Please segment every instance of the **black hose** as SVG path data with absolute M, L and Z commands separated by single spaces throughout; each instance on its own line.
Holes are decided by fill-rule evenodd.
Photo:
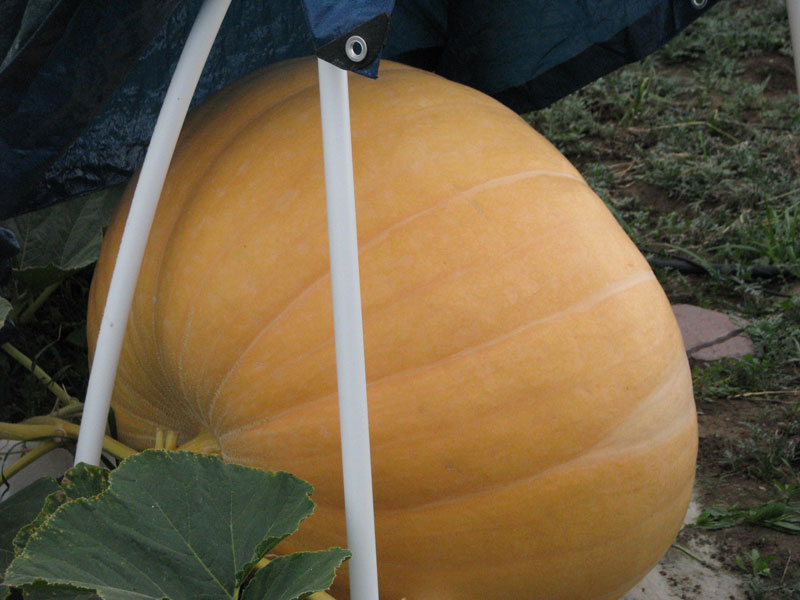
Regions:
M 651 267 L 670 269 L 686 274 L 713 275 L 736 275 L 747 278 L 797 278 L 798 267 L 792 268 L 769 265 L 751 265 L 702 263 L 687 258 L 679 257 L 660 258 L 652 257 L 647 259 Z

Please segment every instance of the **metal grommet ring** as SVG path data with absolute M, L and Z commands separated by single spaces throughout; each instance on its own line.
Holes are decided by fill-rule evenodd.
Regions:
M 707 4 L 707 0 L 691 0 L 691 3 L 695 9 L 704 9 Z
M 347 40 L 345 46 L 345 51 L 348 58 L 354 62 L 361 62 L 366 58 L 367 52 L 367 45 L 365 40 L 361 36 L 354 35 Z

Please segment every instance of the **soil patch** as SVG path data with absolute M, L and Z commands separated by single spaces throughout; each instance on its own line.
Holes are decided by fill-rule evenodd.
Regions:
M 658 214 L 664 216 L 674 213 L 685 214 L 688 210 L 688 204 L 684 201 L 671 195 L 669 191 L 662 187 L 639 180 L 630 183 L 620 190 L 618 196 L 623 197 L 637 197 L 640 203 L 651 208 Z
M 791 57 L 778 54 L 761 54 L 741 61 L 744 69 L 743 77 L 749 81 L 760 84 L 766 81 L 765 94 L 772 96 L 781 96 L 796 89 L 796 81 L 794 70 L 793 61 Z
M 742 455 L 742 444 L 757 447 L 758 443 L 754 435 L 754 425 L 768 432 L 777 427 L 784 411 L 780 408 L 795 400 L 790 395 L 782 396 L 733 398 L 705 403 L 698 412 L 700 443 L 698 462 L 698 502 L 704 507 L 754 507 L 776 499 L 776 490 L 747 473 L 747 464 L 736 465 L 735 458 Z M 725 571 L 748 577 L 768 589 L 771 585 L 800 586 L 800 535 L 791 535 L 762 526 L 742 524 L 730 528 L 704 532 L 718 548 L 718 558 Z M 744 572 L 737 564 L 737 557 L 756 549 L 761 556 L 770 558 L 770 576 L 761 578 Z M 786 596 L 769 595 L 765 598 L 782 598 Z

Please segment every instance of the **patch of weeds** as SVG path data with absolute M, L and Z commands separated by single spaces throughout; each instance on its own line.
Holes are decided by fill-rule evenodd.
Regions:
M 696 400 L 701 404 L 706 401 L 724 398 L 737 395 L 745 390 L 762 389 L 764 384 L 769 378 L 768 369 L 762 360 L 753 356 L 746 356 L 739 359 L 726 358 L 706 365 L 695 367 L 693 372 Z
M 749 333 L 758 347 L 758 351 L 773 372 L 770 376 L 773 386 L 779 386 L 787 389 L 800 386 L 800 297 L 796 296 L 785 301 L 778 303 L 774 311 L 763 318 L 753 322 L 747 329 Z
M 796 175 L 800 168 L 800 116 L 794 91 L 782 92 L 769 83 L 773 71 L 765 57 L 789 58 L 791 49 L 784 3 L 772 0 L 756 5 L 737 0 L 722 3 L 650 58 L 610 74 L 544 110 L 527 116 L 529 120 L 575 163 L 642 251 L 680 247 L 710 263 L 727 265 L 729 273 L 700 282 L 705 289 L 691 294 L 677 281 L 675 291 L 683 295 L 711 297 L 743 304 L 788 287 L 799 275 L 800 190 Z M 749 269 L 761 264 L 785 270 L 784 280 L 753 282 Z M 764 315 L 764 303 L 745 316 Z
M 741 472 L 765 482 L 782 481 L 792 481 L 800 468 L 800 401 L 798 403 L 783 410 L 782 418 L 772 421 L 775 411 L 770 412 L 764 422 L 744 423 L 750 435 L 743 439 L 738 440 L 724 453 L 723 464 L 730 471 Z
M 787 54 L 791 51 L 788 42 L 785 4 L 778 0 L 766 0 L 761 5 L 761 10 L 753 10 L 753 5 L 745 0 L 732 0 L 717 5 L 709 11 L 713 18 L 704 18 L 699 20 L 682 35 L 677 37 L 662 50 L 664 61 L 674 65 L 689 62 L 704 62 L 713 65 L 722 56 L 739 59 L 750 57 L 758 53 L 771 52 Z
M 756 356 L 749 356 L 739 359 L 724 359 L 693 370 L 695 393 L 699 403 L 734 396 L 755 390 L 778 392 L 782 390 L 796 391 L 800 386 L 800 296 L 772 303 L 767 313 L 764 300 L 762 296 L 755 298 L 753 304 L 739 303 L 748 312 L 761 313 L 761 317 L 753 320 L 744 328 L 756 346 Z M 784 420 L 789 423 L 794 422 L 800 431 L 800 415 L 796 406 L 787 408 Z M 748 284 L 743 281 L 738 281 L 739 289 L 744 289 Z M 752 294 L 757 294 L 756 288 L 751 288 Z M 791 435 L 800 435 L 799 430 Z M 735 282 L 735 277 L 730 277 L 731 281 Z
M 795 473 L 794 481 L 784 482 L 774 482 L 774 490 L 777 496 L 777 501 L 785 503 L 790 503 L 800 498 L 800 474 Z
M 752 549 L 748 552 L 743 552 L 736 556 L 735 560 L 737 567 L 747 575 L 747 579 L 746 584 L 750 598 L 753 600 L 763 600 L 768 597 L 767 593 L 777 590 L 776 586 L 769 586 L 764 582 L 771 574 L 771 569 L 770 565 L 778 558 L 774 555 L 762 556 L 757 549 Z
M 800 534 L 800 507 L 780 502 L 770 502 L 749 508 L 735 507 L 728 508 L 710 507 L 704 510 L 697 518 L 694 526 L 701 529 L 712 530 L 724 529 L 743 524 L 747 524 L 760 526 L 791 534 Z

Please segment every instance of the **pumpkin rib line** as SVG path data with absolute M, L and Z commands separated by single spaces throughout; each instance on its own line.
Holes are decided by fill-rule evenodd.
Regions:
M 168 420 L 173 417 L 168 412 L 163 410 L 162 406 L 170 406 L 171 402 L 166 402 L 162 395 L 160 404 L 156 401 L 136 388 L 134 384 L 136 377 L 121 371 L 118 376 L 118 381 L 120 385 L 124 385 L 129 392 L 139 398 L 139 404 L 149 407 L 152 411 L 161 415 L 164 419 Z M 130 402 L 126 402 L 125 409 L 129 417 L 152 426 L 153 430 L 164 427 L 166 425 L 157 421 L 152 420 L 132 411 L 129 407 Z M 186 400 L 181 402 L 182 407 L 186 409 L 196 421 L 205 425 L 205 423 L 200 414 L 197 413 Z M 136 352 L 131 352 L 133 359 L 143 373 L 147 371 L 143 366 Z M 164 394 L 161 390 L 161 386 L 154 386 L 158 394 Z M 143 434 L 143 437 L 150 439 L 152 438 Z M 176 398 L 174 392 L 171 397 Z M 169 383 L 164 384 L 169 387 Z
M 451 196 L 446 196 L 434 204 L 409 216 L 374 235 L 368 240 L 361 244 L 358 251 L 359 255 L 364 251 L 380 243 L 393 231 L 399 229 L 433 211 L 441 209 L 444 205 L 461 200 L 485 190 L 517 182 L 521 180 L 543 176 L 564 178 L 586 186 L 589 186 L 583 179 L 564 173 L 546 170 L 529 170 L 509 175 L 501 176 L 461 191 Z M 297 304 L 313 289 L 330 278 L 330 270 L 325 270 L 317 278 L 313 280 L 288 302 L 284 306 L 281 310 L 268 320 L 234 362 L 223 377 L 210 403 L 207 419 L 211 422 L 214 410 L 223 390 L 233 373 L 250 351 L 265 334 L 285 319 L 291 308 Z M 223 413 L 219 418 L 224 418 L 227 413 Z
M 479 497 L 502 490 L 526 484 L 549 474 L 568 469 L 580 462 L 603 456 L 611 457 L 635 452 L 639 449 L 651 447 L 656 442 L 666 442 L 684 430 L 694 417 L 691 411 L 680 411 L 681 418 L 673 420 L 667 427 L 660 428 L 656 435 L 645 440 L 638 440 L 634 443 L 622 445 L 614 440 L 615 434 L 634 418 L 637 414 L 662 400 L 664 394 L 668 395 L 676 380 L 681 378 L 685 360 L 682 353 L 678 360 L 674 360 L 669 377 L 663 379 L 661 385 L 653 391 L 644 399 L 619 423 L 602 438 L 565 462 L 552 466 L 523 478 L 485 488 L 475 492 L 446 498 L 410 507 L 380 509 L 386 512 L 421 510 L 454 503 L 460 500 Z
M 677 499 L 684 497 L 688 491 L 689 493 L 693 489 L 695 477 L 692 475 L 683 486 L 681 486 L 670 494 L 665 496 L 660 505 L 664 507 L 669 507 L 673 505 Z M 315 506 L 319 509 L 338 512 L 343 510 L 343 506 L 332 504 L 322 503 L 315 498 Z M 630 538 L 629 532 L 621 532 L 617 536 L 612 533 L 602 539 L 605 541 L 616 541 Z M 407 563 L 382 559 L 382 564 L 400 567 L 405 567 L 412 566 L 414 563 Z M 566 548 L 562 547 L 558 549 L 558 553 L 565 553 L 569 551 L 578 551 L 585 550 L 585 546 L 580 545 Z M 485 563 L 485 558 L 478 554 L 473 562 L 477 565 Z M 392 512 L 397 509 L 390 509 L 387 511 L 375 506 L 375 511 L 376 515 L 385 512 Z M 526 560 L 524 556 L 521 556 L 517 558 L 521 563 Z M 473 561 L 464 560 L 459 564 L 468 564 Z M 637 579 L 633 583 L 641 580 L 641 576 L 637 576 Z M 612 596 L 613 599 L 619 596 Z M 628 587 L 624 589 L 630 589 L 630 585 Z M 552 552 L 552 546 L 549 551 Z
M 492 494 L 502 490 L 509 490 L 522 485 L 526 485 L 539 478 L 573 468 L 578 462 L 597 460 L 598 456 L 613 458 L 623 454 L 630 454 L 644 449 L 645 451 L 655 445 L 666 443 L 682 432 L 693 419 L 692 411 L 680 411 L 680 418 L 673 421 L 666 427 L 659 429 L 656 435 L 645 440 L 637 440 L 636 443 L 623 445 L 617 444 L 607 445 L 610 438 L 613 442 L 614 434 L 641 411 L 647 409 L 649 405 L 656 403 L 673 387 L 675 380 L 680 378 L 683 367 L 682 360 L 675 360 L 669 377 L 662 381 L 661 385 L 647 396 L 624 420 L 599 441 L 566 461 L 552 466 L 522 478 L 484 488 L 470 493 L 453 496 L 411 506 L 388 508 L 375 507 L 376 513 L 409 512 L 430 509 Z M 326 506 L 315 501 L 321 507 Z
M 189 187 L 181 197 L 181 208 L 187 204 L 187 200 L 195 196 L 205 181 L 206 176 L 224 157 L 228 149 L 236 143 L 239 134 L 249 128 L 254 122 L 263 118 L 276 107 L 305 92 L 312 87 L 313 83 L 302 87 L 277 102 L 266 107 L 261 107 L 240 125 L 226 143 L 221 146 L 202 172 Z M 161 289 L 164 272 L 164 264 L 168 261 L 158 260 L 156 274 L 154 280 L 154 288 L 158 295 Z M 173 235 L 181 220 L 180 216 L 172 222 L 162 250 L 162 256 L 170 248 Z M 163 376 L 166 372 L 163 351 L 160 344 L 156 344 L 156 350 L 157 364 Z M 158 339 L 158 323 L 156 317 L 158 311 L 152 310 L 152 339 Z M 193 296 L 189 310 L 193 310 L 197 302 L 197 296 Z M 188 332 L 188 327 L 184 330 Z
M 632 422 L 635 426 L 642 414 L 647 414 L 655 407 L 662 403 L 664 394 L 670 390 L 679 387 L 686 374 L 682 372 L 682 366 L 685 362 L 685 356 L 683 350 L 679 349 L 668 363 L 673 371 L 665 370 L 661 371 L 662 376 L 667 372 L 667 379 L 661 378 L 656 388 L 651 387 L 648 392 L 629 407 L 626 411 L 619 414 L 615 423 L 604 432 L 600 432 L 602 436 L 581 451 L 582 453 L 604 446 L 612 447 L 619 442 L 618 437 L 623 434 L 624 439 L 631 439 L 632 435 L 624 433 L 626 429 Z M 389 440 L 382 448 L 387 452 L 395 452 L 401 443 L 396 440 Z M 685 402 L 679 396 L 679 402 Z M 551 467 L 544 466 L 543 471 Z M 680 411 L 673 408 L 674 413 Z M 670 406 L 675 403 L 671 401 Z
M 504 342 L 526 331 L 576 313 L 586 312 L 601 303 L 616 295 L 643 283 L 655 281 L 655 277 L 650 270 L 641 270 L 611 285 L 607 286 L 602 290 L 585 298 L 558 312 L 539 318 L 485 341 L 480 344 L 466 348 L 457 352 L 440 358 L 430 363 L 408 370 L 401 371 L 385 377 L 384 379 L 396 378 L 402 376 L 407 376 L 415 371 L 427 370 L 442 362 L 449 362 Z
M 193 304 L 189 309 L 189 314 L 187 320 L 187 326 L 184 331 L 180 350 L 178 354 L 177 373 L 177 381 L 182 403 L 186 409 L 195 419 L 199 423 L 208 429 L 208 416 L 204 415 L 200 405 L 200 398 L 196 388 L 192 399 L 187 393 L 187 388 L 184 379 L 184 371 L 183 364 L 189 340 L 189 334 L 194 319 L 195 309 Z
M 299 293 L 275 315 L 270 317 L 265 326 L 261 328 L 248 345 L 237 358 L 231 366 L 226 372 L 216 389 L 209 405 L 208 418 L 211 424 L 217 403 L 225 387 L 237 368 L 249 352 L 256 344 L 263 334 L 286 318 L 286 315 L 293 305 L 300 302 L 302 298 L 308 294 L 322 282 L 326 280 L 325 272 L 316 278 L 309 284 L 301 289 Z M 227 413 L 227 411 L 218 417 L 223 419 Z
M 652 446 L 654 440 L 660 440 L 669 441 L 666 433 L 677 433 L 686 426 L 686 421 L 692 417 L 684 413 L 684 420 L 678 422 L 682 427 L 674 426 L 668 429 L 660 430 L 658 436 L 636 445 L 616 448 L 614 452 L 597 452 L 598 448 L 594 446 L 583 453 L 574 457 L 568 461 L 554 466 L 523 478 L 489 487 L 473 492 L 445 498 L 412 506 L 386 507 L 375 506 L 375 515 L 426 510 L 433 509 L 493 494 L 497 492 L 528 484 L 544 476 L 556 474 L 560 471 L 569 469 L 577 462 L 602 455 L 611 457 L 630 453 L 647 446 Z M 315 503 L 318 509 L 337 510 L 342 510 L 342 506 L 334 504 L 327 504 L 315 498 Z M 694 481 L 694 473 L 688 478 Z
M 527 170 L 512 174 L 499 176 L 456 193 L 450 196 L 446 196 L 435 204 L 406 217 L 378 233 L 360 247 L 359 253 L 379 243 L 393 232 L 422 217 L 429 213 L 441 209 L 444 205 L 466 199 L 483 191 L 499 187 L 527 179 L 543 176 L 562 178 L 574 181 L 588 187 L 587 183 L 583 180 L 570 174 L 547 170 Z
M 191 305 L 186 319 L 187 323 L 182 336 L 180 350 L 178 351 L 177 364 L 177 377 L 178 387 L 182 398 L 188 400 L 186 392 L 186 387 L 183 375 L 183 367 L 184 359 L 188 345 L 189 334 L 191 330 L 195 311 L 195 306 Z
M 118 381 L 123 384 L 136 395 L 140 398 L 142 404 L 157 412 L 163 413 L 161 406 L 167 404 L 161 390 L 161 386 L 153 386 L 156 390 L 160 397 L 161 405 L 156 398 L 151 398 L 140 391 L 133 388 L 131 383 L 125 384 L 126 375 L 124 371 L 119 370 L 117 377 Z M 134 349 L 130 349 L 129 353 L 136 365 L 142 373 L 146 373 L 148 370 L 143 363 L 138 352 Z M 133 323 L 135 315 L 132 310 L 129 319 L 129 325 Z M 135 376 L 129 376 L 129 380 L 135 380 Z M 132 326 L 131 331 L 136 329 Z M 113 399 L 113 391 L 112 393 L 112 401 Z
M 689 490 L 693 489 L 694 477 L 690 477 L 685 485 L 681 486 L 678 490 L 666 496 L 659 504 L 659 508 L 668 508 L 673 506 L 676 501 L 684 497 Z M 590 554 L 594 551 L 590 548 L 582 544 L 569 547 L 560 547 L 555 551 L 552 546 L 546 551 L 551 554 L 582 553 Z M 611 532 L 602 538 L 604 543 L 617 542 L 630 539 L 630 533 L 626 530 L 615 533 Z M 619 592 L 606 597 L 610 599 L 618 598 L 627 591 L 631 589 L 636 583 L 642 579 L 641 573 L 628 583 L 620 585 Z M 462 565 L 474 565 L 478 567 L 485 567 L 485 558 L 478 553 L 474 559 L 463 558 L 458 564 Z M 382 559 L 381 564 L 402 568 L 413 567 L 415 563 L 407 563 Z M 344 508 L 329 504 L 322 504 L 315 499 L 316 506 L 323 509 L 340 511 Z M 517 559 L 509 561 L 513 563 L 529 564 L 529 557 L 524 555 L 518 555 Z M 537 556 L 545 550 L 534 552 L 532 556 Z M 376 507 L 375 512 L 377 516 L 382 510 Z
M 451 362 L 493 346 L 504 342 L 528 330 L 578 312 L 586 312 L 598 304 L 616 295 L 643 283 L 654 281 L 655 277 L 650 270 L 642 270 L 631 275 L 606 287 L 601 291 L 579 301 L 561 311 L 536 319 L 481 343 L 458 351 L 439 358 L 429 363 L 402 370 L 368 382 L 368 387 L 387 382 L 400 377 L 409 377 L 417 373 L 428 370 L 441 363 Z M 220 435 L 220 439 L 256 428 L 269 421 L 274 420 L 308 405 L 325 401 L 337 395 L 337 391 L 293 405 L 280 412 L 228 431 Z
M 138 421 L 138 422 L 152 427 L 153 431 L 163 426 L 158 422 L 150 419 L 139 414 L 134 413 L 129 410 L 125 410 L 127 420 L 128 419 Z M 140 437 L 149 439 L 153 437 L 143 433 L 142 434 L 138 434 Z
M 320 281 L 324 281 L 325 270 L 318 276 L 313 278 L 312 283 L 301 289 L 297 296 L 280 310 L 276 315 L 270 315 L 265 326 L 261 328 L 247 347 L 226 371 L 219 384 L 214 386 L 215 390 L 207 409 L 204 423 L 208 428 L 213 419 L 213 415 L 221 390 L 225 385 L 241 359 L 251 347 L 260 337 L 262 332 L 270 327 L 273 321 L 277 318 L 309 289 L 313 287 Z M 221 252 L 216 253 L 216 259 L 224 262 L 224 259 L 232 253 L 239 250 L 231 245 L 226 245 Z M 191 303 L 188 308 L 192 313 L 202 296 L 201 294 L 196 294 L 192 296 Z M 218 158 L 209 165 L 209 171 L 218 160 Z M 188 337 L 189 324 L 183 330 Z M 303 177 L 299 174 L 298 175 L 294 180 L 297 181 Z M 308 172 L 308 169 L 298 169 L 299 173 L 304 171 Z M 310 159 L 303 164 L 314 162 L 314 159 Z M 212 289 L 209 285 L 207 289 Z
M 116 410 L 122 409 L 126 414 L 126 419 L 132 419 L 144 424 L 152 426 L 153 432 L 163 425 L 156 420 L 153 420 L 137 412 L 130 409 L 132 403 L 128 401 L 124 403 L 122 407 L 117 406 Z M 130 394 L 140 399 L 142 404 L 150 405 L 146 396 L 134 388 L 128 383 L 126 383 L 124 377 L 118 379 L 119 384 L 125 387 Z M 154 407 L 156 412 L 161 413 L 165 418 L 169 416 L 157 407 Z M 144 437 L 147 437 L 146 434 L 140 434 Z
M 182 368 L 182 354 L 179 354 L 178 361 L 178 372 L 174 377 L 170 377 L 167 373 L 172 373 L 172 370 L 168 371 L 162 366 L 162 380 L 163 386 L 158 386 L 167 388 L 171 401 L 164 404 L 168 406 L 179 404 L 185 412 L 197 422 L 206 425 L 205 419 L 196 403 L 196 399 L 192 401 L 187 394 L 183 383 Z M 190 328 L 193 314 L 193 307 L 190 311 L 186 336 L 188 336 L 188 329 Z M 175 388 L 175 381 L 177 378 L 177 391 Z

